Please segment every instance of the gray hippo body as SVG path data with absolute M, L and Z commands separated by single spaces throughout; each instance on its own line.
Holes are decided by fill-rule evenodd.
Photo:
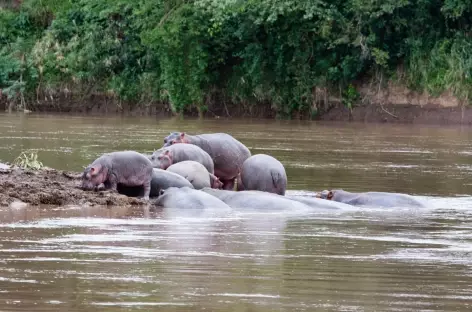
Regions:
M 185 187 L 194 188 L 192 184 L 186 179 L 180 175 L 169 171 L 156 168 L 154 167 L 152 175 L 150 197 L 158 197 L 161 189 L 166 189 L 170 187 Z M 143 196 L 144 192 L 143 187 L 129 187 L 124 185 L 118 184 L 118 193 L 126 195 L 132 197 L 138 197 Z
M 86 190 L 91 190 L 101 185 L 106 189 L 117 192 L 118 183 L 124 186 L 142 186 L 144 189 L 144 199 L 149 200 L 151 188 L 151 184 L 153 169 L 151 161 L 144 155 L 134 151 L 120 151 L 104 154 L 96 159 L 93 163 L 86 167 L 82 175 L 82 188 Z
M 285 195 L 287 184 L 287 176 L 283 164 L 272 156 L 264 154 L 257 154 L 248 158 L 243 164 L 240 175 L 239 174 L 237 187 L 238 191 L 249 190 L 258 190 L 281 195 Z
M 176 144 L 161 148 L 157 150 L 151 155 L 150 159 L 153 164 L 154 168 L 159 168 L 165 170 L 173 164 L 183 161 L 189 160 L 198 162 L 202 164 L 207 169 L 209 173 L 214 174 L 214 164 L 213 160 L 210 155 L 198 146 L 193 144 Z
M 201 189 L 205 187 L 212 187 L 211 181 L 210 174 L 205 167 L 201 164 L 197 162 L 193 161 L 183 161 L 172 165 L 168 167 L 166 171 L 172 172 L 182 176 L 186 179 L 193 185 L 195 189 Z
M 218 177 L 214 175 L 214 164 L 212 159 L 209 154 L 196 145 L 190 144 L 175 144 L 170 146 L 161 148 L 153 153 L 149 158 L 153 164 L 154 167 L 166 170 L 171 165 L 184 161 L 194 161 L 203 165 L 209 173 L 211 187 L 216 188 L 221 188 L 223 184 Z
M 239 173 L 245 160 L 251 156 L 249 149 L 243 144 L 230 135 L 225 133 L 214 133 L 195 135 L 188 135 L 184 133 L 174 132 L 164 139 L 164 147 L 170 146 L 179 143 L 184 143 L 196 145 L 198 146 L 210 155 L 214 163 L 214 174 L 222 181 L 224 190 L 232 187 L 232 183 Z
M 280 195 L 258 191 L 238 191 L 220 190 L 208 188 L 205 188 L 201 190 L 218 198 L 230 206 L 231 208 L 245 210 L 270 211 L 313 211 L 310 207 L 300 202 L 291 200 Z
M 306 205 L 314 208 L 329 209 L 352 209 L 355 208 L 351 205 L 339 202 L 336 202 L 320 198 L 308 196 L 298 195 L 285 195 L 286 198 L 296 201 L 300 202 Z
M 213 196 L 204 192 L 186 187 L 179 188 L 171 187 L 165 190 L 161 190 L 159 196 L 155 202 L 156 206 L 167 208 L 190 209 L 210 209 L 226 210 L 228 211 L 232 209 L 226 204 L 224 202 Z
M 342 190 L 333 190 L 329 191 L 325 190 L 317 195 L 317 197 L 356 206 L 390 207 L 426 207 L 422 202 L 407 194 L 383 192 L 375 192 L 353 193 Z

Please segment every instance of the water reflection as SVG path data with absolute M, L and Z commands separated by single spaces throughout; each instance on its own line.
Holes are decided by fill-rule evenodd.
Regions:
M 138 216 L 144 216 L 149 215 L 148 209 L 141 207 L 123 207 L 115 206 L 111 207 L 101 206 L 78 206 L 72 205 L 64 207 L 57 207 L 45 205 L 35 206 L 26 205 L 18 208 L 12 207 L 0 207 L 0 223 L 6 223 L 29 222 L 37 220 L 45 217 L 52 218 L 69 218 L 80 217 L 85 218 L 89 217 L 102 218 L 114 218 Z
M 146 309 L 157 307 L 164 310 L 187 309 L 274 311 L 279 310 L 337 310 L 408 311 L 426 308 L 433 310 L 464 310 L 472 295 L 469 257 L 472 234 L 470 219 L 470 198 L 449 198 L 445 199 L 429 199 L 435 204 L 421 212 L 367 209 L 334 211 L 294 219 L 289 215 L 242 213 L 235 212 L 224 217 L 201 217 L 191 218 L 136 208 L 70 207 L 55 210 L 48 207 L 30 207 L 17 214 L 9 209 L 1 209 L 0 240 L 0 274 L 3 286 L 0 296 L 0 305 L 8 310 L 28 310 L 34 307 L 50 311 L 103 311 Z M 444 207 L 452 202 L 455 208 Z

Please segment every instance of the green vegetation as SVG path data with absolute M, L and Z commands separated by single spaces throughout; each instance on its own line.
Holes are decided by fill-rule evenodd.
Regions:
M 106 95 L 137 106 L 167 101 L 176 113 L 195 109 L 201 113 L 212 107 L 230 103 L 243 106 L 269 105 L 282 117 L 289 117 L 296 113 L 312 113 L 318 109 L 316 89 L 322 89 L 341 98 L 343 103 L 351 109 L 359 97 L 355 82 L 369 79 L 378 85 L 389 80 L 399 80 L 410 88 L 436 95 L 449 90 L 467 104 L 472 96 L 472 41 L 472 2 L 467 0 L 188 0 L 24 0 L 18 8 L 0 9 L 0 88 L 9 101 L 21 109 L 39 100 L 73 94 L 84 98 L 94 94 Z
M 30 152 L 23 152 L 14 160 L 13 165 L 17 166 L 24 169 L 38 170 L 43 168 L 44 167 L 42 163 L 38 159 L 38 157 L 37 152 L 32 151 Z

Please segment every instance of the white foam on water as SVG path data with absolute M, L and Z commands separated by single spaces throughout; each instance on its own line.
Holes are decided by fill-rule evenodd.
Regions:
M 418 165 L 407 165 L 393 164 L 390 164 L 386 165 L 380 165 L 377 167 L 394 168 L 408 168 L 406 169 L 413 168 L 418 168 L 422 166 Z
M 48 229 L 70 227 L 98 227 L 124 225 L 136 225 L 140 226 L 153 225 L 159 225 L 172 223 L 173 221 L 169 220 L 159 219 L 133 218 L 135 219 L 117 219 L 107 218 L 91 217 L 89 218 L 59 218 L 43 219 L 38 221 L 28 222 L 23 222 L 0 224 L 0 228 L 43 228 Z
M 40 282 L 36 280 L 28 279 L 10 278 L 0 277 L 0 281 L 6 282 L 21 283 L 39 284 L 44 284 L 44 282 Z
M 434 154 L 435 152 L 429 150 L 410 148 L 404 148 L 402 149 L 382 149 L 378 150 L 378 152 L 387 153 L 398 153 L 417 154 Z
M 217 296 L 232 297 L 236 297 L 255 298 L 272 298 L 277 299 L 282 297 L 279 295 L 258 294 L 254 294 L 234 293 L 216 293 L 214 294 L 210 294 L 210 296 Z
M 192 304 L 185 303 L 169 302 L 91 302 L 90 305 L 101 306 L 114 306 L 129 307 L 150 306 L 191 306 Z

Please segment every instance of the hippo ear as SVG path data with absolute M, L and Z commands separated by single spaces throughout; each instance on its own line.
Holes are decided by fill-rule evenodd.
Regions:
M 164 155 L 168 156 L 170 153 L 170 151 L 169 150 L 165 150 Z
M 185 136 L 185 132 L 181 132 L 180 134 L 180 138 L 183 139 Z
M 334 195 L 332 191 L 329 191 L 327 197 L 328 200 L 331 200 L 332 199 Z
M 101 169 L 101 165 L 97 165 L 99 164 L 95 165 L 90 168 L 90 172 L 91 176 L 94 176 L 98 174 Z

